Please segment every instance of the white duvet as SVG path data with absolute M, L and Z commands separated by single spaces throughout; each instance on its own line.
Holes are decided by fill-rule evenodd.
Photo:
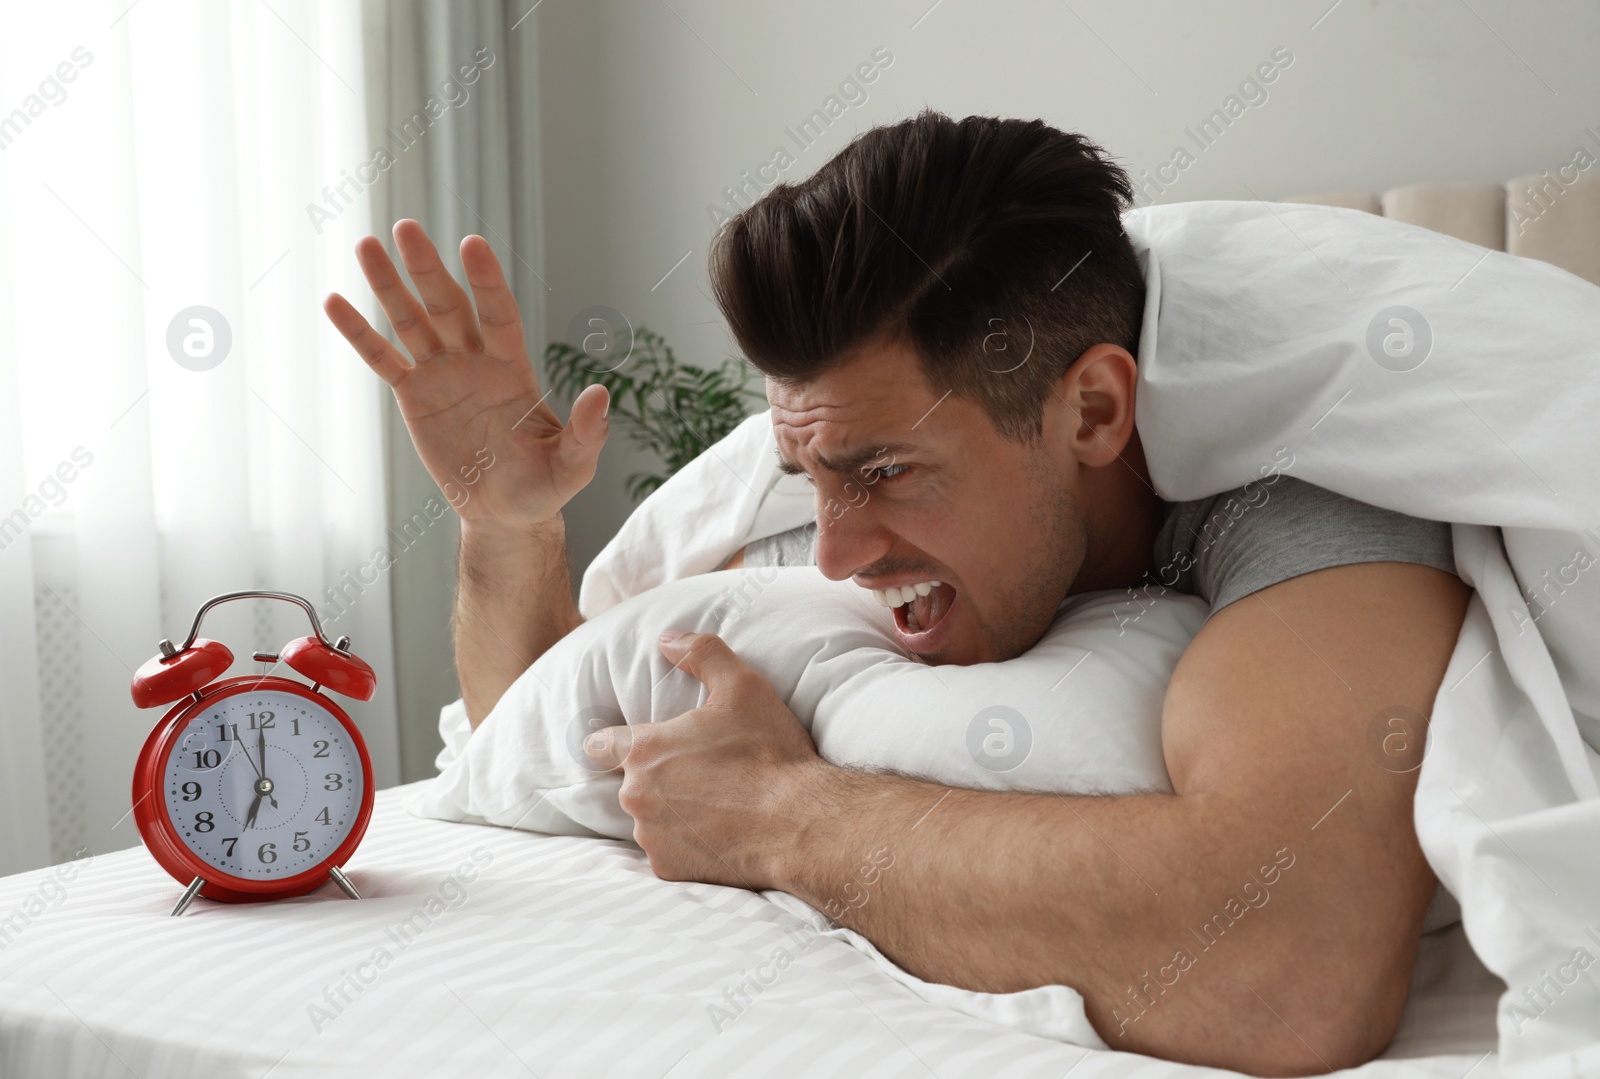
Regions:
M 1429 862 L 1461 904 L 1467 936 L 1484 963 L 1509 984 L 1499 1008 L 1501 1068 L 1513 1075 L 1600 1075 L 1600 981 L 1587 967 L 1600 953 L 1600 527 L 1600 290 L 1562 270 L 1356 211 L 1310 206 L 1208 202 L 1144 208 L 1124 218 L 1146 271 L 1148 298 L 1141 341 L 1137 421 L 1156 490 L 1169 501 L 1196 498 L 1241 486 L 1288 451 L 1294 476 L 1376 505 L 1453 523 L 1457 571 L 1477 590 L 1436 703 L 1416 801 L 1417 830 Z M 810 520 L 810 492 L 775 472 L 766 417 L 759 415 L 674 477 L 636 512 L 585 575 L 579 607 L 590 618 L 654 586 L 713 570 L 743 543 Z M 443 714 L 445 776 L 470 743 L 459 703 Z M 1003 1020 L 1028 1028 L 1041 1018 L 1035 998 L 1009 1001 Z M 654 626 L 637 651 L 654 652 Z M 1062 1021 L 1059 994 L 1050 1021 Z
M 1209 202 L 1146 208 L 1127 214 L 1126 225 L 1145 258 L 1149 294 L 1141 344 L 1137 421 L 1156 489 L 1166 499 L 1190 499 L 1242 485 L 1283 446 L 1295 455 L 1291 474 L 1346 495 L 1414 515 L 1453 522 L 1457 572 L 1477 590 L 1432 712 L 1429 748 L 1420 772 L 1415 819 L 1424 854 L 1459 903 L 1468 938 L 1484 964 L 1508 984 L 1498 1012 L 1500 1066 L 1508 1075 L 1600 1076 L 1600 978 L 1579 968 L 1600 955 L 1600 440 L 1600 289 L 1563 270 L 1350 209 L 1243 202 Z

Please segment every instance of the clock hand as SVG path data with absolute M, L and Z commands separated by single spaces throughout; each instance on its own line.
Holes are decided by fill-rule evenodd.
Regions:
M 271 796 L 272 784 L 264 775 L 262 768 L 251 758 L 241 739 L 234 739 L 241 753 L 259 777 L 254 785 L 256 795 L 241 828 L 246 829 L 254 827 L 263 797 L 269 798 L 274 809 L 278 808 L 276 798 Z M 258 733 L 258 756 L 264 766 L 265 738 L 263 728 Z
M 244 747 L 242 739 L 234 739 L 240 750 L 257 775 L 258 779 L 265 778 L 260 767 L 257 766 L 256 762 L 249 757 L 248 750 Z
M 264 772 L 265 768 L 265 756 L 266 742 L 264 732 L 265 728 L 260 728 L 258 732 L 258 759 L 260 766 L 258 773 L 261 779 L 266 779 Z M 278 804 L 269 787 L 266 793 L 273 809 L 278 809 Z

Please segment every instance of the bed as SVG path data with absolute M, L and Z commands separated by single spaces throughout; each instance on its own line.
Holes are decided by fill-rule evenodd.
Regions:
M 405 786 L 380 792 L 370 832 L 347 868 L 365 899 L 347 900 L 332 885 L 278 904 L 229 906 L 198 899 L 180 919 L 168 916 L 180 888 L 141 848 L 79 860 L 67 882 L 49 868 L 0 880 L 0 920 L 37 898 L 49 904 L 0 950 L 0 1074 L 10 1079 L 137 1075 L 141 1079 L 258 1079 L 349 1074 L 513 1076 L 958 1076 L 962 1075 L 1182 1077 L 1225 1074 L 1122 1053 L 1090 1051 L 1014 1032 L 924 1002 L 847 944 L 814 934 L 806 923 L 758 894 L 726 887 L 662 882 L 630 844 L 418 819 L 405 811 Z M 1404 1023 L 1384 1057 L 1354 1072 L 1366 1077 L 1496 1077 L 1494 1006 L 1504 986 L 1475 959 L 1458 925 L 1424 937 Z

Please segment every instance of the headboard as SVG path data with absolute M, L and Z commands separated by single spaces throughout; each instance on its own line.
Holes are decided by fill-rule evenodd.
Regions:
M 1355 208 L 1442 232 L 1493 249 L 1549 262 L 1600 286 L 1600 178 L 1593 167 L 1599 158 L 1579 148 L 1568 163 L 1542 172 L 1520 176 L 1504 184 L 1457 183 L 1449 184 L 1411 184 L 1376 193 L 1342 191 L 1307 194 L 1278 200 Z

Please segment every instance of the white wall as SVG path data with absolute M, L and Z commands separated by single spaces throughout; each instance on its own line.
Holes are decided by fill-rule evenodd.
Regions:
M 721 190 L 787 147 L 797 160 L 782 179 L 809 174 L 858 131 L 929 106 L 956 117 L 972 114 L 1036 117 L 1096 139 L 1136 175 L 1170 160 L 1186 144 L 1197 159 L 1157 201 L 1283 197 L 1333 189 L 1378 190 L 1414 181 L 1490 181 L 1566 164 L 1580 144 L 1600 153 L 1584 128 L 1600 129 L 1600 7 L 1575 0 L 1527 5 L 1508 0 L 1232 0 L 1222 3 L 1025 0 L 811 0 L 803 5 L 706 0 L 551 0 L 539 6 L 547 333 L 560 338 L 574 311 L 603 303 L 665 335 L 683 359 L 713 361 L 735 350 L 709 297 L 704 256 Z M 635 468 L 618 442 L 603 458 L 601 474 L 567 513 L 574 569 L 579 572 L 631 509 L 621 482 Z M 895 57 L 854 107 L 802 153 L 785 133 L 816 108 L 880 45 Z M 1213 147 L 1197 153 L 1184 130 L 1198 124 L 1281 46 L 1294 60 Z M 651 288 L 687 250 L 691 257 L 658 287 Z

